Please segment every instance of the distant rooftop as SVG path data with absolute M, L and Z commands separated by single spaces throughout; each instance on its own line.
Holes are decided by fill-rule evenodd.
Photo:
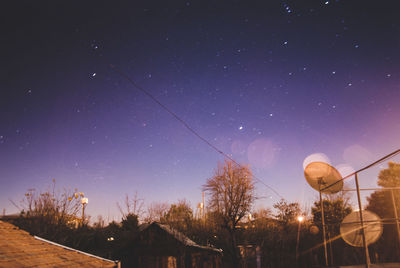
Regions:
M 161 224 L 157 222 L 154 222 L 150 224 L 146 223 L 139 226 L 139 231 L 142 232 L 148 229 L 148 228 L 157 227 L 161 229 L 173 237 L 185 246 L 195 248 L 202 250 L 210 251 L 221 254 L 223 250 L 208 246 L 203 246 L 199 245 L 190 239 L 182 233 L 170 227 L 169 225 Z
M 0 267 L 103 267 L 105 268 L 118 267 L 118 262 L 106 259 L 64 246 L 58 244 L 35 236 L 31 236 L 28 232 L 21 230 L 17 227 L 9 223 L 0 220 Z

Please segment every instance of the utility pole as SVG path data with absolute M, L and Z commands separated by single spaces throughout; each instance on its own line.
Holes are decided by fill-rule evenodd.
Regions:
M 202 214 L 203 220 L 205 223 L 205 215 L 206 217 L 205 212 L 205 193 L 203 190 L 203 199 Z

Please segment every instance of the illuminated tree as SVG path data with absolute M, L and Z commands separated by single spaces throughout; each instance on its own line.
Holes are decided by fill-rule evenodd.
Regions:
M 250 212 L 252 206 L 255 198 L 253 178 L 250 169 L 247 167 L 240 166 L 231 161 L 225 161 L 224 165 L 219 164 L 217 169 L 216 169 L 213 177 L 209 178 L 203 188 L 209 194 L 208 207 L 217 216 L 222 227 L 227 230 L 230 236 L 231 244 L 232 264 L 235 268 L 238 263 L 237 245 L 235 232 L 238 224 L 245 215 Z
M 193 219 L 193 213 L 191 208 L 189 202 L 184 199 L 183 200 L 179 200 L 177 204 L 172 204 L 167 212 L 160 220 L 163 223 L 165 223 L 176 229 L 185 233 L 190 226 Z
M 373 211 L 382 218 L 394 218 L 394 209 L 392 199 L 392 194 L 390 190 L 383 191 L 379 190 L 372 193 L 371 196 L 367 198 L 368 202 L 367 209 Z M 388 168 L 380 171 L 378 178 L 377 184 L 383 188 L 394 187 L 400 187 L 400 164 L 392 162 L 388 162 Z M 397 214 L 400 215 L 400 189 L 393 189 L 393 195 L 397 209 Z
M 288 203 L 286 200 L 282 199 L 279 202 L 274 204 L 273 207 L 278 210 L 276 211 L 278 212 L 275 216 L 277 220 L 278 220 L 285 225 L 296 220 L 296 218 L 300 213 L 301 212 L 300 208 L 299 203 L 295 202 L 296 203 Z
M 352 212 L 352 208 L 348 203 L 348 198 L 343 199 L 342 197 L 337 197 L 330 200 L 324 199 L 323 201 L 324 209 L 325 223 L 328 229 L 327 231 L 332 235 L 338 235 L 340 226 L 341 223 L 346 216 Z M 313 222 L 322 229 L 321 206 L 320 201 L 315 201 L 311 211 L 313 218 Z
M 76 189 L 72 190 L 64 189 L 60 191 L 55 189 L 55 180 L 53 180 L 52 186 L 48 190 L 43 192 L 33 189 L 29 189 L 25 194 L 20 206 L 16 206 L 20 209 L 20 217 L 12 220 L 15 225 L 33 234 L 61 243 L 65 243 L 69 238 L 68 233 L 73 230 L 84 225 L 86 225 L 87 221 L 82 221 L 81 213 L 82 209 L 81 200 L 84 196 L 84 194 Z
M 21 214 L 27 217 L 40 218 L 48 224 L 61 225 L 63 224 L 71 226 L 75 226 L 77 221 L 80 220 L 79 214 L 81 210 L 81 198 L 84 197 L 84 193 L 80 192 L 76 189 L 73 191 L 64 189 L 64 191 L 55 191 L 55 182 L 54 179 L 52 188 L 44 192 L 39 192 L 34 189 L 29 189 L 21 203 L 22 203 L 22 207 Z
M 400 215 L 400 189 L 388 189 L 386 190 L 379 190 L 375 191 L 367 198 L 368 202 L 367 209 L 375 213 L 383 219 L 393 219 L 395 216 L 394 206 L 397 206 L 397 215 Z M 393 239 L 398 237 L 395 221 L 392 221 L 391 224 L 385 224 L 383 230 L 383 236 L 373 245 L 378 254 L 381 261 L 399 261 L 400 257 L 398 253 L 400 249 L 398 239 Z M 388 168 L 381 170 L 378 176 L 377 184 L 383 188 L 400 187 L 400 163 L 388 162 Z

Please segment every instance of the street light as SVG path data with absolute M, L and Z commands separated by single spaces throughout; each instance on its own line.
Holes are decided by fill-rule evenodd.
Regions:
M 84 218 L 84 213 L 85 207 L 88 203 L 88 198 L 84 197 L 81 198 L 82 210 L 82 225 L 83 225 L 85 217 Z
M 297 235 L 296 252 L 296 267 L 298 267 L 298 263 L 299 255 L 298 253 L 299 249 L 299 241 L 300 231 L 301 223 L 303 222 L 304 218 L 304 216 L 300 215 L 297 217 L 298 225 Z
M 111 254 L 112 248 L 112 242 L 114 241 L 114 237 L 110 236 L 112 237 L 108 237 L 107 240 L 109 242 L 107 246 L 108 248 L 108 258 L 110 259 L 112 258 Z

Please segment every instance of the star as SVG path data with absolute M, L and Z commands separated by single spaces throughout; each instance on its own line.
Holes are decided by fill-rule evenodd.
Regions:
M 97 50 L 99 48 L 97 44 L 96 45 L 95 41 L 92 42 L 95 42 L 91 44 L 91 46 L 93 50 Z

